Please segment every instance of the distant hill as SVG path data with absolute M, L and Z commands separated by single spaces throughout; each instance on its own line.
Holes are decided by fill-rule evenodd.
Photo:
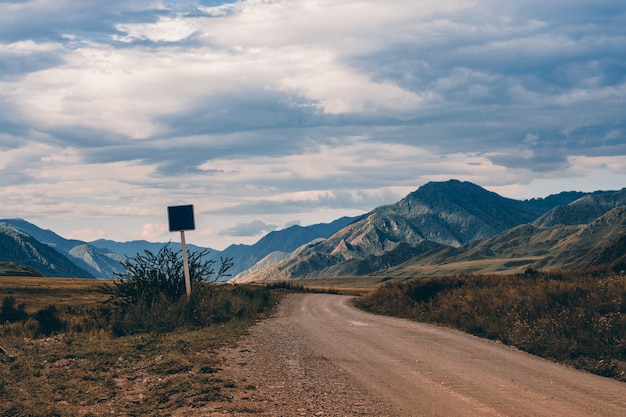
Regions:
M 554 269 L 566 266 L 579 267 L 595 266 L 605 264 L 618 264 L 626 266 L 626 206 L 622 205 L 609 210 L 590 223 L 578 225 L 577 230 L 565 239 L 556 245 L 550 256 L 537 264 L 537 268 L 549 268 Z
M 40 242 L 31 236 L 13 227 L 0 223 L 0 261 L 5 262 L 12 262 L 23 266 L 30 267 L 35 269 L 45 276 L 52 277 L 76 277 L 93 278 L 91 274 L 77 265 L 51 246 Z
M 270 232 L 256 243 L 252 245 L 239 244 L 230 246 L 222 251 L 202 247 L 187 243 L 187 250 L 192 251 L 198 251 L 209 250 L 208 257 L 217 261 L 221 258 L 233 258 L 234 264 L 229 273 L 232 277 L 253 266 L 267 256 L 273 253 L 291 253 L 300 246 L 315 239 L 328 237 L 356 219 L 351 217 L 343 217 L 330 223 L 324 223 L 307 226 L 295 225 L 282 230 Z M 127 242 L 118 242 L 101 239 L 89 243 L 93 246 L 112 251 L 123 257 L 132 257 L 138 253 L 143 254 L 146 249 L 156 254 L 166 243 L 153 243 L 142 240 Z M 171 247 L 175 250 L 181 250 L 181 244 L 177 242 L 170 242 Z M 276 256 L 270 259 L 277 259 Z
M 533 225 L 540 227 L 547 227 L 563 225 L 577 225 L 589 223 L 593 221 L 615 207 L 626 205 L 626 188 L 619 191 L 608 191 L 598 192 L 584 196 L 576 200 L 571 203 L 557 206 L 552 209 L 533 222 Z
M 44 276 L 38 271 L 35 268 L 19 265 L 13 262 L 0 262 L 0 276 L 18 276 L 39 277 Z
M 22 219 L 5 219 L 0 221 L 0 224 L 4 224 L 12 227 L 55 249 L 66 257 L 71 261 L 80 269 L 88 272 L 87 277 L 109 278 L 113 278 L 115 273 L 123 271 L 120 262 L 122 259 L 120 256 L 108 250 L 102 249 L 78 240 L 66 239 L 49 230 L 42 229 L 37 226 Z M 40 271 L 46 275 L 45 271 Z
M 536 217 L 541 216 L 556 207 L 567 205 L 581 198 L 586 196 L 606 193 L 606 191 L 598 191 L 591 193 L 572 191 L 567 191 L 545 197 L 546 198 L 534 198 L 526 200 L 517 201 L 517 204 L 523 207 L 523 209 L 531 213 Z
M 452 180 L 425 184 L 396 203 L 379 207 L 364 215 L 354 218 L 344 217 L 330 223 L 307 226 L 294 226 L 269 233 L 253 245 L 231 245 L 222 252 L 187 244 L 190 251 L 207 251 L 210 259 L 233 258 L 235 266 L 229 272 L 236 282 L 315 277 L 332 277 L 369 275 L 408 276 L 450 273 L 512 271 L 525 268 L 550 269 L 588 266 L 609 263 L 625 262 L 626 236 L 624 214 L 626 191 L 566 192 L 539 199 L 516 200 L 503 197 L 472 183 Z M 90 277 L 112 278 L 121 267 L 120 260 L 146 251 L 157 252 L 166 244 L 143 241 L 117 242 L 102 239 L 90 243 L 63 238 L 50 230 L 42 229 L 22 219 L 0 220 L 0 260 L 37 269 L 45 276 Z M 170 242 L 174 249 L 180 250 L 180 242 Z
M 317 239 L 326 239 L 334 233 L 358 219 L 354 217 L 342 217 L 330 223 L 324 223 L 307 226 L 294 225 L 285 229 L 270 232 L 256 243 L 252 245 L 232 245 L 228 247 L 222 252 L 216 254 L 216 256 L 227 257 L 232 257 L 234 261 L 234 265 L 230 272 L 232 276 L 236 275 L 247 270 L 274 252 L 290 253 L 297 249 L 301 246 Z M 277 260 L 279 256 L 273 256 L 272 260 Z
M 568 204 L 587 195 L 583 193 L 563 193 L 546 198 L 520 201 L 502 197 L 472 183 L 451 180 L 444 182 L 432 182 L 424 185 L 395 204 L 379 207 L 350 224 L 325 240 L 294 253 L 291 257 L 263 270 L 258 270 L 246 275 L 240 275 L 237 280 L 242 281 L 347 275 L 365 275 L 380 272 L 394 267 L 415 257 L 423 257 L 430 253 L 440 251 L 453 253 L 464 245 L 486 239 L 523 224 L 528 224 L 559 204 Z

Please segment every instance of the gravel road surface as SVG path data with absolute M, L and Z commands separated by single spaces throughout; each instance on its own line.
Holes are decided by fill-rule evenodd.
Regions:
M 323 294 L 293 294 L 285 297 L 275 317 L 257 324 L 249 336 L 238 347 L 225 352 L 226 366 L 222 374 L 233 380 L 237 388 L 230 403 L 218 404 L 202 415 L 223 416 L 512 416 L 583 416 L 626 417 L 626 384 L 579 371 L 541 359 L 506 346 L 449 329 L 406 320 L 369 314 L 354 308 L 349 297 Z

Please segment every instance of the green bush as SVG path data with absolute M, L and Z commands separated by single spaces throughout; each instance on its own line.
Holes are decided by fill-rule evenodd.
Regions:
M 192 289 L 190 296 L 186 296 L 182 256 L 181 252 L 174 252 L 167 244 L 156 254 L 146 251 L 144 255 L 137 255 L 123 262 L 126 271 L 119 274 L 112 292 L 111 326 L 114 334 L 122 335 L 154 331 L 162 332 L 174 330 L 183 327 L 200 327 L 236 319 L 245 320 L 264 310 L 270 298 L 268 289 L 261 287 L 247 287 L 215 282 L 225 276 L 232 264 L 231 259 L 222 259 L 218 269 L 215 260 L 205 259 L 206 251 L 191 253 L 188 257 L 189 270 Z
M 190 297 L 182 297 L 175 302 L 164 299 L 149 306 L 141 305 L 127 305 L 113 310 L 113 316 L 111 321 L 113 333 L 118 336 L 146 332 L 168 332 L 183 328 L 198 328 L 226 322 L 233 320 L 253 320 L 255 315 L 265 310 L 270 301 L 270 292 L 262 287 L 243 286 L 226 284 L 206 283 L 198 283 L 192 291 Z
M 123 305 L 137 305 L 150 309 L 154 304 L 169 303 L 177 303 L 186 293 L 182 253 L 174 251 L 167 244 L 156 254 L 146 250 L 144 255 L 138 254 L 122 262 L 125 272 L 115 274 L 118 279 L 113 291 L 115 298 Z M 188 253 L 188 264 L 192 288 L 198 283 L 215 281 L 222 277 L 227 276 L 227 272 L 232 266 L 232 259 L 221 259 L 221 264 L 218 271 L 214 269 L 216 261 L 211 259 L 205 259 L 208 251 L 204 251 Z
M 31 317 L 25 310 L 25 304 L 16 305 L 15 297 L 9 296 L 4 298 L 0 312 L 0 324 L 5 324 L 3 333 L 11 333 L 11 329 L 24 336 L 28 337 L 45 336 L 60 332 L 66 329 L 66 324 L 61 317 L 61 313 L 54 304 L 35 312 Z

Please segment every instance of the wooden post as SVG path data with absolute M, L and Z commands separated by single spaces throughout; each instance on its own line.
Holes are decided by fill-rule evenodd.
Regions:
M 183 262 L 185 282 L 186 292 L 188 298 L 191 294 L 191 285 L 187 251 L 184 232 L 186 230 L 195 230 L 195 222 L 193 212 L 193 205 L 184 205 L 180 206 L 168 206 L 168 214 L 169 228 L 170 232 L 180 231 L 181 239 Z
M 181 238 L 182 249 L 183 263 L 185 280 L 186 294 L 188 298 L 191 294 L 191 286 L 187 252 L 184 231 L 180 230 Z

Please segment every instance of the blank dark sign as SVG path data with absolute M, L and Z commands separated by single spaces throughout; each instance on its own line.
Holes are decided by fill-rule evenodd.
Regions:
M 194 214 L 193 209 L 193 205 L 182 205 L 180 206 L 169 206 L 168 210 L 169 228 L 170 232 L 178 231 L 193 230 L 195 229 Z

